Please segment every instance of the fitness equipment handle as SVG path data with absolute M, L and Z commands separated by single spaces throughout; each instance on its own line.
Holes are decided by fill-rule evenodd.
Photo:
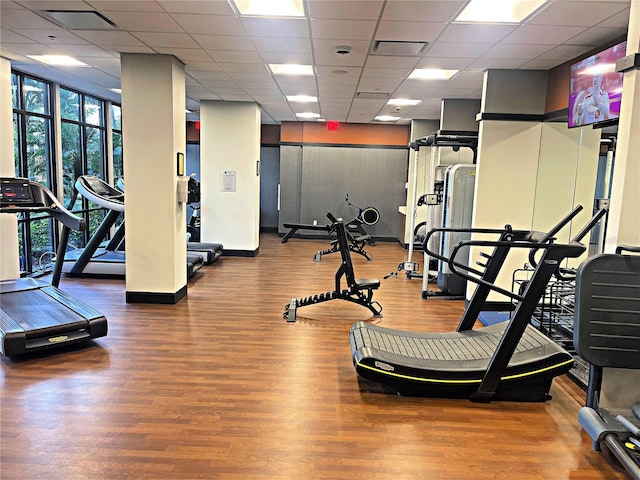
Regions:
M 455 261 L 455 258 L 461 248 L 468 246 L 477 246 L 498 247 L 503 246 L 511 248 L 527 248 L 536 250 L 540 249 L 545 250 L 558 247 L 572 248 L 576 249 L 576 257 L 586 249 L 582 244 L 576 242 L 568 244 L 539 243 L 531 241 L 484 241 L 473 240 L 461 242 L 455 246 L 448 261 L 448 265 L 453 273 L 471 281 L 477 284 L 483 285 L 510 298 L 520 301 L 523 297 L 484 280 L 480 278 L 474 277 L 458 269 L 460 268 L 476 274 L 482 273 Z M 577 252 L 578 248 L 581 252 Z
M 618 254 L 622 254 L 623 251 L 626 251 L 634 253 L 640 253 L 640 247 L 631 246 L 627 245 L 621 245 L 616 248 L 615 253 Z
M 545 243 L 552 240 L 554 236 L 572 220 L 579 212 L 583 210 L 583 205 L 578 204 L 571 212 L 562 219 L 561 219 L 559 223 L 543 236 L 540 240 L 541 243 Z M 532 250 L 529 255 L 529 262 L 532 267 L 535 268 L 537 267 L 537 262 L 535 259 L 535 254 L 536 250 Z

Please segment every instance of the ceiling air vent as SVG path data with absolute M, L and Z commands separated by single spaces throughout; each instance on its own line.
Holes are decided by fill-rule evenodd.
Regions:
M 109 30 L 118 29 L 117 25 L 101 14 L 93 10 L 46 10 L 41 13 L 52 19 L 57 24 L 72 30 Z
M 389 93 L 381 92 L 357 92 L 356 94 L 356 98 L 363 99 L 385 99 L 389 98 L 390 94 Z
M 370 53 L 373 55 L 398 56 L 421 56 L 425 53 L 428 43 L 426 42 L 399 41 L 389 41 L 375 40 Z

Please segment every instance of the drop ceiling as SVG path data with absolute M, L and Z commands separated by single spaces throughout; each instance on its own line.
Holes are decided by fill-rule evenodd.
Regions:
M 172 54 L 186 64 L 186 107 L 193 112 L 186 119 L 197 120 L 200 100 L 251 101 L 260 104 L 263 124 L 276 124 L 297 119 L 296 113 L 313 112 L 328 120 L 371 124 L 379 114 L 399 116 L 398 124 L 407 124 L 413 119 L 440 119 L 441 98 L 481 98 L 483 71 L 490 68 L 548 70 L 607 43 L 626 36 L 631 0 L 552 0 L 522 25 L 457 24 L 452 21 L 468 2 L 464 0 L 416 1 L 390 0 L 305 0 L 306 18 L 275 19 L 239 17 L 226 0 L 166 1 L 82 1 L 76 0 L 14 1 L 0 0 L 0 55 L 11 60 L 13 68 L 118 102 L 121 97 L 108 89 L 120 87 L 120 53 Z M 45 13 L 49 10 L 97 12 L 106 22 L 90 18 L 84 20 L 87 27 L 71 28 Z M 266 65 L 277 63 L 313 64 L 316 74 L 310 77 L 275 76 Z M 65 54 L 89 64 L 89 68 L 45 66 L 26 55 Z M 452 79 L 431 81 L 406 79 L 414 68 L 439 68 L 460 70 Z M 389 98 L 421 99 L 420 105 L 398 107 L 385 105 Z M 318 96 L 318 102 L 303 104 L 287 102 L 286 95 Z M 337 47 L 350 47 L 349 54 L 337 54 Z

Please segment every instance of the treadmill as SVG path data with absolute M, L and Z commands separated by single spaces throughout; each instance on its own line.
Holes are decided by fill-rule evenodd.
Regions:
M 66 252 L 62 271 L 71 277 L 90 276 L 124 278 L 126 273 L 126 258 L 125 251 L 120 248 L 124 243 L 124 225 L 121 225 L 113 239 L 105 245 L 101 243 L 117 220 L 120 213 L 124 213 L 124 196 L 123 192 L 112 187 L 101 179 L 94 176 L 82 175 L 76 181 L 75 188 L 84 197 L 109 211 L 84 249 L 73 250 Z M 205 262 L 203 255 L 193 252 L 187 252 L 186 264 L 187 268 L 187 278 L 191 278 L 198 272 Z
M 428 251 L 429 255 L 447 262 L 451 271 L 478 285 L 454 333 L 419 333 L 395 330 L 363 322 L 354 323 L 350 330 L 350 345 L 355 369 L 362 378 L 381 384 L 403 395 L 452 398 L 466 398 L 480 402 L 495 400 L 528 401 L 544 401 L 550 399 L 549 390 L 554 377 L 568 372 L 573 364 L 573 356 L 531 325 L 531 318 L 552 276 L 560 274 L 559 267 L 565 259 L 578 257 L 587 249 L 580 241 L 607 211 L 601 210 L 568 244 L 555 244 L 553 236 L 572 220 L 583 207 L 579 206 L 548 233 L 513 230 L 508 224 L 503 230 L 491 229 L 467 229 L 470 234 L 497 234 L 499 239 L 492 241 L 469 240 L 460 242 L 453 250 L 449 259 Z M 522 295 L 513 293 L 498 286 L 494 283 L 511 248 L 529 249 L 529 262 L 535 269 Z M 510 320 L 488 327 L 472 329 L 491 291 L 496 291 L 518 302 Z M 493 247 L 493 254 L 480 253 L 487 262 L 479 265 L 485 270 L 477 270 L 455 259 L 461 249 L 473 247 Z M 462 229 L 433 229 L 423 244 L 428 246 L 428 237 L 437 231 L 458 232 Z M 539 250 L 543 252 L 539 262 L 535 257 Z
M 80 342 L 107 335 L 107 318 L 87 305 L 58 289 L 61 274 L 62 260 L 67 246 L 70 229 L 83 230 L 87 227 L 84 219 L 76 217 L 63 206 L 50 191 L 40 184 L 23 178 L 0 178 L 0 213 L 48 213 L 63 225 L 51 284 L 31 278 L 22 278 L 0 282 L 0 353 L 6 356 L 13 356 Z

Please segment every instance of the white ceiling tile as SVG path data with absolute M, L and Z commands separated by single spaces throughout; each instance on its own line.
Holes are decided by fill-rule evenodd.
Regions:
M 145 44 L 151 47 L 164 47 L 187 48 L 199 48 L 199 46 L 189 35 L 182 33 L 166 33 L 144 32 L 137 32 L 133 35 Z
M 348 67 L 337 65 L 320 65 L 316 67 L 316 72 L 318 76 L 318 80 L 321 81 L 326 77 L 336 78 L 351 77 L 359 77 L 362 71 L 362 69 L 358 67 Z
M 32 40 L 53 46 L 56 44 L 87 44 L 88 41 L 79 36 L 64 30 L 58 29 L 57 30 L 51 29 L 40 29 L 36 30 L 32 29 L 14 29 L 13 31 L 18 34 L 26 37 Z M 3 44 L 5 40 L 3 36 L 2 40 Z
M 186 67 L 186 71 L 190 73 L 197 74 L 209 72 L 222 72 L 223 70 L 221 66 L 217 62 L 211 61 L 204 62 L 190 62 Z
M 358 85 L 358 90 L 363 91 L 378 91 L 391 92 L 397 88 L 399 84 L 403 81 L 402 77 L 393 78 L 371 77 L 362 77 Z
M 382 20 L 448 22 L 452 20 L 465 4 L 466 0 L 421 1 L 408 0 L 388 0 L 385 7 Z
M 425 42 L 434 42 L 446 27 L 447 23 L 423 22 L 413 22 L 381 21 L 375 35 L 376 40 L 402 41 Z
M 176 57 L 186 64 L 191 61 L 198 62 L 206 61 L 211 60 L 211 58 L 207 53 L 207 52 L 200 49 L 177 48 L 167 47 L 154 47 L 158 54 L 172 55 Z
M 591 2 L 587 4 L 583 1 L 565 1 L 561 2 L 552 2 L 545 8 L 526 23 L 533 25 L 551 25 L 574 26 L 583 26 L 588 27 L 593 26 L 601 22 L 603 18 L 609 17 L 627 8 L 629 3 L 603 2 Z
M 84 1 L 78 0 L 21 0 L 21 5 L 31 10 L 88 10 L 88 5 Z
M 232 77 L 227 73 L 223 71 L 220 66 L 220 71 L 210 71 L 190 70 L 187 65 L 186 71 L 189 76 L 197 80 L 210 80 L 231 81 Z
M 579 56 L 591 50 L 590 46 L 578 45 L 560 45 L 549 50 L 543 54 L 538 57 L 538 59 L 543 60 L 563 60 L 567 58 L 574 58 Z
M 233 16 L 234 12 L 228 2 L 220 1 L 183 0 L 166 1 L 162 0 L 158 2 L 168 13 L 188 13 L 202 15 L 222 15 Z
M 143 0 L 128 1 L 124 0 L 119 1 L 113 0 L 89 0 L 88 3 L 98 10 L 104 11 L 108 11 L 141 12 L 162 12 L 163 10 L 161 6 L 155 1 Z
M 324 100 L 330 99 L 350 102 L 356 92 L 356 85 L 348 88 L 336 88 L 336 86 L 329 86 L 319 85 L 318 88 L 319 92 L 318 92 L 320 101 L 324 104 Z
M 261 52 L 301 53 L 311 53 L 311 43 L 309 38 L 297 38 L 291 37 L 287 38 L 281 37 L 254 37 L 253 39 L 257 50 Z
M 383 4 L 383 0 L 371 1 L 366 1 L 362 0 L 356 1 L 332 0 L 308 0 L 309 9 L 308 16 L 313 19 L 339 19 L 362 20 L 377 20 L 380 14 Z
M 376 22 L 372 21 L 352 20 L 333 20 L 311 19 L 311 28 L 314 38 L 325 39 L 334 39 L 342 41 L 351 40 L 368 40 L 372 39 L 374 31 L 376 27 Z
M 33 29 L 56 30 L 62 30 L 60 27 L 30 11 L 26 10 L 13 10 L 15 9 L 5 10 L 4 7 L 0 16 L 0 27 L 11 29 Z
M 75 34 L 95 44 L 104 44 L 112 46 L 122 45 L 131 46 L 141 46 L 144 44 L 131 34 L 124 31 L 105 31 L 83 30 L 74 30 Z
M 593 27 L 588 29 L 576 36 L 571 38 L 567 43 L 577 45 L 587 45 L 596 48 L 601 45 L 604 45 L 610 39 L 618 37 L 626 37 L 626 29 L 603 27 Z
M 297 53 L 265 52 L 261 52 L 260 56 L 265 64 L 299 64 L 308 65 L 313 64 L 313 56 L 309 53 Z
M 554 60 L 549 60 L 535 59 L 524 63 L 521 67 L 521 69 L 536 70 L 549 70 L 565 62 L 562 61 Z
M 152 54 L 157 53 L 152 48 L 145 46 L 130 46 L 116 45 L 112 46 L 108 45 L 103 45 L 104 49 L 116 54 L 128 53 Z
M 314 39 L 312 43 L 313 47 L 314 56 L 317 65 L 351 66 L 356 67 L 361 67 L 367 56 L 371 42 L 366 41 L 351 40 L 347 42 L 341 42 L 337 40 L 318 39 Z M 341 55 L 336 53 L 336 46 L 345 45 L 351 46 L 351 52 L 346 55 Z
M 210 34 L 214 33 L 217 35 L 244 35 L 245 33 L 241 23 L 237 17 L 233 17 L 217 15 L 187 14 L 173 14 L 172 16 L 175 21 L 182 26 L 187 33 L 194 34 Z
M 470 66 L 471 68 L 486 69 L 516 69 L 520 67 L 529 60 L 525 59 L 501 58 L 483 58 L 476 59 Z
M 210 89 L 220 90 L 220 91 L 224 90 L 231 91 L 229 90 L 237 91 L 242 90 L 236 82 L 230 79 L 226 80 L 200 79 L 199 82 L 201 85 Z
M 405 57 L 387 56 L 369 55 L 366 62 L 366 68 L 384 68 L 407 69 L 413 69 L 420 59 L 419 57 Z
M 249 64 L 253 63 L 258 64 L 264 64 L 264 63 L 260 55 L 256 52 L 223 50 L 217 50 L 208 49 L 207 51 L 212 55 L 214 59 L 220 63 L 224 62 L 227 63 L 238 63 Z
M 241 36 L 223 35 L 206 35 L 196 34 L 192 36 L 201 47 L 206 49 L 223 50 L 254 51 L 256 51 L 254 44 L 250 38 Z
M 226 71 L 232 73 L 254 73 L 261 75 L 265 72 L 269 72 L 266 66 L 262 64 L 253 64 L 231 63 L 220 63 L 221 67 Z
M 12 43 L 26 43 L 24 44 L 32 43 L 36 43 L 35 41 L 18 33 L 17 34 L 18 30 L 14 31 L 9 30 L 4 28 L 0 30 L 0 35 L 1 43 L 4 45 Z
M 50 47 L 60 54 L 78 57 L 113 57 L 112 53 L 93 45 L 65 45 L 57 44 Z
M 363 78 L 398 78 L 402 79 L 411 73 L 411 69 L 405 68 L 400 69 L 380 68 L 368 68 L 368 67 L 363 70 L 362 75 Z
M 250 72 L 232 72 L 231 74 L 234 80 L 244 86 L 248 86 L 251 85 L 256 87 L 271 88 L 277 88 L 276 83 L 271 74 L 265 69 L 261 72 L 252 71 Z
M 282 19 L 246 18 L 242 18 L 241 22 L 250 36 L 265 37 L 307 38 L 310 38 L 307 19 Z
M 180 25 L 172 19 L 170 15 L 166 13 L 161 13 L 130 11 L 114 11 L 108 13 L 108 18 L 116 24 L 119 28 L 133 32 L 149 32 L 170 33 L 177 32 L 182 33 L 183 31 Z M 141 2 L 131 2 L 129 3 L 136 4 Z
M 630 9 L 629 7 L 616 14 L 606 19 L 597 25 L 603 27 L 619 28 L 624 30 L 626 32 L 628 28 L 630 15 Z
M 547 45 L 510 44 L 502 43 L 496 45 L 493 47 L 482 56 L 486 58 L 523 59 L 533 59 L 546 52 L 551 48 Z
M 508 25 L 486 25 L 464 24 L 450 24 L 444 31 L 438 40 L 440 42 L 473 43 L 494 43 L 500 41 L 515 30 L 518 26 Z
M 419 61 L 415 68 L 425 69 L 426 68 L 434 68 L 454 70 L 462 70 L 468 67 L 475 58 L 469 57 L 459 57 L 459 58 L 431 56 L 429 54 Z
M 565 42 L 586 30 L 586 27 L 564 26 L 525 25 L 521 25 L 514 31 L 503 39 L 504 42 L 512 44 L 522 43 L 525 44 L 544 44 L 551 45 L 560 44 Z
M 427 53 L 428 57 L 458 57 L 463 58 L 483 56 L 493 45 L 492 43 L 453 43 L 437 42 L 430 47 Z

